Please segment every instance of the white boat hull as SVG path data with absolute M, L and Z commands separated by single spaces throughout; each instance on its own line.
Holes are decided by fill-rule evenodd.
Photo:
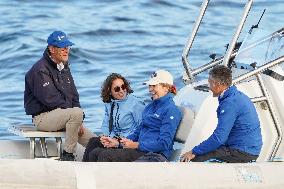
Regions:
M 24 189 L 47 189 L 51 188 L 55 189 L 59 188 L 70 189 L 80 189 L 84 188 L 89 189 L 93 188 L 100 189 L 113 188 L 117 189 L 148 188 L 159 188 L 163 189 L 168 188 L 174 189 L 183 188 L 199 189 L 204 188 L 232 189 L 237 188 L 263 188 L 267 189 L 280 188 L 284 188 L 284 163 L 267 163 L 235 164 L 203 163 L 176 163 L 172 162 L 150 163 L 94 163 L 72 162 L 61 162 L 53 160 L 44 159 L 32 160 L 6 160 L 2 159 L 0 162 L 0 188 L 11 189 L 19 188 Z

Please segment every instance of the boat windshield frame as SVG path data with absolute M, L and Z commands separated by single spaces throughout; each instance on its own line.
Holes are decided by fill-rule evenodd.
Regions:
M 195 39 L 200 26 L 203 19 L 206 11 L 209 5 L 210 0 L 204 0 L 201 6 L 199 14 L 197 18 L 193 27 L 192 32 L 183 50 L 182 57 L 182 61 L 185 71 L 186 74 L 185 83 L 192 83 L 194 80 L 195 76 L 219 64 L 223 63 L 223 65 L 228 65 L 229 59 L 235 56 L 236 56 L 236 52 L 234 49 L 235 46 L 242 30 L 253 3 L 253 0 L 248 0 L 244 8 L 244 11 L 240 21 L 238 25 L 231 41 L 228 47 L 227 51 L 225 55 L 195 69 L 192 69 L 189 63 L 188 57 L 192 46 Z

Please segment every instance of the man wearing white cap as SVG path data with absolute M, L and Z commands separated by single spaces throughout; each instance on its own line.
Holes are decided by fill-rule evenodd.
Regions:
M 74 161 L 74 154 L 77 142 L 78 142 L 84 146 L 86 146 L 90 138 L 94 136 L 94 134 L 82 125 L 84 114 L 80 107 L 79 96 L 68 65 L 69 51 L 70 46 L 75 45 L 67 37 L 65 33 L 61 31 L 55 31 L 50 34 L 47 40 L 48 45 L 42 57 L 27 73 L 25 79 L 25 87 L 24 102 L 25 110 L 27 115 L 32 115 L 33 121 L 38 130 L 47 131 L 51 131 L 66 130 L 66 135 L 65 144 L 61 160 L 66 161 Z
M 173 101 L 173 96 L 177 93 L 173 84 L 173 77 L 168 71 L 162 70 L 158 70 L 152 74 L 150 79 L 145 84 L 149 86 L 149 91 L 153 101 L 146 106 L 142 114 L 142 122 L 135 132 L 127 137 L 120 140 L 112 141 L 106 139 L 103 143 L 106 146 L 115 146 L 118 148 L 104 149 L 98 148 L 92 151 L 91 157 L 92 157 L 91 161 L 112 161 L 126 162 L 138 160 L 139 161 L 161 161 L 169 159 L 173 148 L 173 141 L 176 130 L 180 122 L 182 115 L 180 111 Z M 147 158 L 149 154 L 150 158 Z

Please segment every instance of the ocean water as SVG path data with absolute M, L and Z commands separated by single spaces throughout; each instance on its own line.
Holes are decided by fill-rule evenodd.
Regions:
M 174 75 L 175 83 L 178 89 L 184 86 L 182 79 L 183 67 L 181 61 L 181 55 L 185 44 L 191 31 L 202 1 L 198 0 L 179 0 L 175 1 L 163 0 L 118 1 L 120 0 L 84 1 L 69 0 L 61 1 L 52 0 L 47 1 L 14 0 L 0 0 L 0 9 L 1 15 L 0 26 L 0 139 L 10 139 L 17 138 L 7 132 L 7 128 L 14 124 L 31 123 L 31 117 L 26 115 L 23 107 L 24 77 L 29 68 L 41 57 L 46 45 L 46 39 L 53 30 L 63 30 L 76 45 L 72 47 L 70 59 L 71 68 L 80 96 L 81 105 L 86 115 L 85 126 L 94 131 L 99 131 L 103 115 L 104 108 L 100 96 L 100 90 L 102 83 L 108 74 L 115 72 L 120 73 L 128 79 L 137 96 L 149 101 L 148 89 L 141 84 L 147 80 L 150 74 L 157 69 L 166 69 Z M 210 61 L 209 54 L 214 53 L 221 56 L 225 51 L 225 45 L 231 41 L 232 36 L 239 21 L 246 1 L 242 0 L 212 0 L 190 54 L 190 63 L 193 68 Z M 284 4 L 283 0 L 255 0 L 243 32 L 239 41 L 243 39 L 250 26 L 257 23 L 262 11 L 266 8 L 266 12 L 260 23 L 260 28 L 272 32 L 283 27 L 284 11 L 283 13 Z M 206 77 L 202 75 L 198 79 Z

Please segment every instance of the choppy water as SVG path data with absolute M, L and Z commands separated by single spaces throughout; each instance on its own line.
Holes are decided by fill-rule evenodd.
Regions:
M 136 95 L 146 100 L 149 98 L 147 88 L 141 84 L 155 69 L 168 69 L 175 77 L 175 83 L 179 89 L 183 86 L 181 78 L 183 69 L 181 62 L 181 56 L 184 45 L 191 30 L 196 16 L 199 11 L 201 0 L 174 1 L 162 0 L 120 1 L 116 0 L 92 1 L 79 1 L 73 0 L 59 1 L 55 0 L 45 1 L 17 0 L 19 1 L 0 0 L 0 83 L 0 139 L 14 138 L 6 130 L 11 124 L 26 123 L 31 123 L 31 118 L 25 115 L 23 104 L 24 76 L 26 72 L 41 56 L 46 46 L 46 38 L 53 30 L 62 30 L 69 34 L 70 39 L 76 44 L 72 50 L 70 58 L 71 68 L 80 96 L 81 104 L 87 116 L 85 125 L 95 131 L 99 130 L 103 115 L 103 104 L 100 99 L 100 86 L 107 75 L 112 72 L 121 73 L 129 79 Z M 191 54 L 192 65 L 197 66 L 209 60 L 208 55 L 212 53 L 222 54 L 225 50 L 224 45 L 229 42 L 242 13 L 242 8 L 247 1 L 241 0 L 213 0 L 209 3 L 213 6 L 209 9 Z M 283 27 L 283 12 L 284 4 L 283 0 L 255 0 L 255 5 L 251 12 L 245 32 L 251 25 L 256 23 L 263 9 L 268 9 L 261 23 L 263 28 L 272 32 Z

